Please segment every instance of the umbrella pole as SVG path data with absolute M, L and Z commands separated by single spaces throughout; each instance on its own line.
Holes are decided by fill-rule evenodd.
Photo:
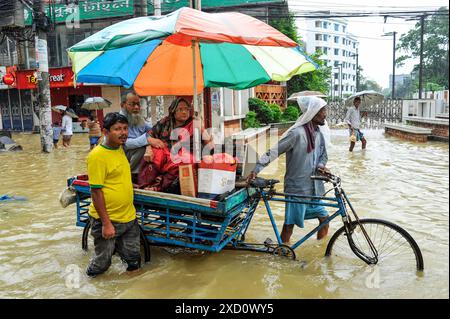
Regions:
M 192 41 L 193 70 L 193 86 L 194 121 L 194 132 L 193 130 L 194 138 L 193 152 L 196 163 L 200 161 L 200 149 L 201 141 L 200 126 L 198 122 L 198 118 L 197 117 L 200 112 L 199 111 L 197 85 L 197 79 L 196 70 L 197 66 L 196 59 L 196 51 L 195 49 L 196 45 L 196 41 L 194 38 Z

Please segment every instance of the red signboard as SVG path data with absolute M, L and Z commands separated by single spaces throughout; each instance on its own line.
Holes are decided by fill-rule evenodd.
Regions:
M 70 67 L 64 67 L 62 68 L 53 68 L 49 70 L 49 76 L 50 88 L 74 87 L 73 79 L 74 75 Z M 38 75 L 36 70 L 25 70 L 23 71 L 17 71 L 16 76 L 17 89 L 36 89 L 38 81 Z

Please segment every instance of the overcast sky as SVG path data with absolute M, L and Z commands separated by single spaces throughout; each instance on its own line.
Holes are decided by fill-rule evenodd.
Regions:
M 393 48 L 393 40 L 392 36 L 383 37 L 382 34 L 393 31 L 397 31 L 397 41 L 403 33 L 404 34 L 414 27 L 416 22 L 390 18 L 385 23 L 382 17 L 362 17 L 357 18 L 348 18 L 348 31 L 358 37 L 359 41 L 359 62 L 363 69 L 363 76 L 370 79 L 374 80 L 384 88 L 389 87 L 389 76 L 392 72 Z M 394 11 L 398 10 L 407 11 L 411 11 L 435 9 L 442 6 L 448 7 L 448 0 L 398 0 L 394 1 L 380 0 L 343 0 L 339 1 L 327 0 L 288 0 L 291 11 L 308 10 L 313 10 L 352 11 L 356 10 L 369 11 Z M 410 73 L 415 62 L 410 60 L 402 67 L 396 69 L 396 74 Z M 402 52 L 397 52 L 397 58 Z M 299 30 L 300 34 L 305 31 Z

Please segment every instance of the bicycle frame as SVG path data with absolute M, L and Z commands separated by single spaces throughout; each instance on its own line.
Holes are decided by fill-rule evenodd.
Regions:
M 261 198 L 264 203 L 274 231 L 277 241 L 279 245 L 283 244 L 281 237 L 275 222 L 269 202 L 270 201 L 289 203 L 294 203 L 320 206 L 337 208 L 337 210 L 332 214 L 322 223 L 305 235 L 290 247 L 294 250 L 334 219 L 340 215 L 344 219 L 347 215 L 347 211 L 339 187 L 334 187 L 335 191 L 335 197 L 304 195 L 274 192 L 273 190 L 266 191 L 262 189 Z
M 378 261 L 378 252 L 359 220 L 357 215 L 347 196 L 340 185 L 340 179 L 335 177 L 333 179 L 317 176 L 312 176 L 311 179 L 320 179 L 329 181 L 333 184 L 333 188 L 328 191 L 334 190 L 336 196 L 332 197 L 307 195 L 302 195 L 276 192 L 274 188 L 275 183 L 257 188 L 257 192 L 253 202 L 250 206 L 246 217 L 244 221 L 245 226 L 240 233 L 242 238 L 236 241 L 232 244 L 232 248 L 267 252 L 276 251 L 276 246 L 281 247 L 286 246 L 282 241 L 281 237 L 270 207 L 270 201 L 320 206 L 336 208 L 338 209 L 324 221 L 295 243 L 289 247 L 295 256 L 294 250 L 338 216 L 342 217 L 348 242 L 353 253 L 368 264 L 376 264 Z M 277 240 L 277 245 L 266 241 L 264 244 L 257 244 L 245 243 L 243 238 L 255 211 L 262 198 Z M 355 245 L 351 236 L 353 229 L 351 217 L 347 210 L 348 205 L 365 237 L 370 248 L 374 256 L 369 256 L 362 251 Z M 256 248 L 262 245 L 265 248 Z
M 241 234 L 245 234 L 252 218 L 261 200 L 263 201 L 273 229 L 278 245 L 282 245 L 283 243 L 270 206 L 270 201 L 288 203 L 286 202 L 310 205 L 315 205 L 336 208 L 337 210 L 332 214 L 322 223 L 305 235 L 290 247 L 290 248 L 294 250 L 301 245 L 312 236 L 338 216 L 342 217 L 345 225 L 348 219 L 347 209 L 345 204 L 348 200 L 339 185 L 334 185 L 335 197 L 303 195 L 276 192 L 273 187 L 268 190 L 261 188 L 258 191 L 255 199 L 251 206 L 244 222 L 246 225 Z M 262 244 L 246 243 L 242 241 L 238 241 L 231 245 L 235 248 L 247 250 L 266 251 L 268 248 L 256 248 Z

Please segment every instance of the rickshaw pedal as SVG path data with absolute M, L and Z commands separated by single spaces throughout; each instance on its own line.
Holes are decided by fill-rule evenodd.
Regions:
M 273 240 L 272 242 L 271 238 L 266 238 L 265 242 L 264 240 L 264 245 L 267 247 L 271 246 L 272 244 L 273 246 Z

